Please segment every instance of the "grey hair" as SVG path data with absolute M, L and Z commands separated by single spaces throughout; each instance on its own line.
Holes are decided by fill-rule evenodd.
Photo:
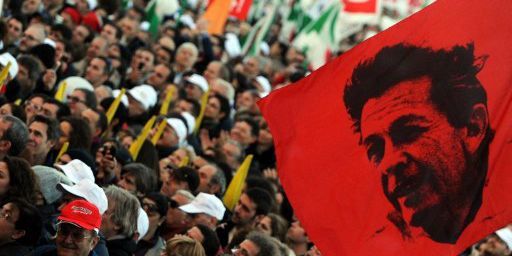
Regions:
M 104 190 L 109 202 L 113 202 L 115 207 L 114 207 L 110 217 L 113 223 L 121 228 L 119 230 L 119 235 L 123 235 L 129 238 L 131 238 L 137 229 L 138 209 L 141 207 L 138 199 L 127 191 L 113 185 L 111 185 L 104 189 Z
M 276 243 L 274 243 L 271 237 L 265 234 L 258 231 L 252 231 L 247 235 L 246 240 L 248 240 L 252 242 L 257 246 L 259 247 L 259 253 L 255 256 L 281 255 L 280 254 L 280 253 Z
M 226 187 L 226 178 L 224 173 L 222 169 L 216 165 L 214 164 L 208 164 L 216 169 L 216 171 L 212 177 L 210 181 L 210 185 L 211 184 L 219 185 L 220 187 L 219 195 L 223 195 L 225 191 Z
M 186 190 L 177 190 L 175 194 L 176 195 L 180 195 L 186 198 L 189 201 L 186 203 L 189 203 L 195 199 L 195 196 L 190 192 Z
M 178 47 L 177 52 L 177 53 L 181 51 L 183 49 L 188 49 L 192 51 L 193 55 L 193 60 L 195 60 L 191 63 L 195 63 L 197 60 L 199 53 L 198 49 L 196 45 L 190 42 L 185 42 Z
M 16 117 L 11 115 L 4 115 L 0 117 L 2 121 L 10 123 L 9 128 L 3 133 L 2 139 L 10 141 L 11 145 L 8 154 L 12 156 L 17 156 L 25 149 L 27 142 L 29 138 L 29 134 L 28 129 L 25 123 Z

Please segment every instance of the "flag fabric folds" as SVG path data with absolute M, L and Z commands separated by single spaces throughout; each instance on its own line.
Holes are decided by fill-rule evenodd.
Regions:
M 457 255 L 469 246 L 512 221 L 512 195 L 508 190 L 512 185 L 511 165 L 512 139 L 512 52 L 508 48 L 512 40 L 512 23 L 508 22 L 512 3 L 507 0 L 480 1 L 439 0 L 405 20 L 367 40 L 296 83 L 275 91 L 258 103 L 272 131 L 276 148 L 278 170 L 283 186 L 298 217 L 313 241 L 325 255 Z
M 233 211 L 240 198 L 243 188 L 245 184 L 245 180 L 248 174 L 253 157 L 253 155 L 248 155 L 238 169 L 235 174 L 227 189 L 223 198 L 224 205 L 231 211 Z

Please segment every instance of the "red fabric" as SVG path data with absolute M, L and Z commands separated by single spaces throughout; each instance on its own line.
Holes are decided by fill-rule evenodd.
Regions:
M 58 218 L 59 221 L 69 222 L 79 226 L 87 230 L 99 230 L 101 223 L 102 218 L 97 207 L 94 205 L 84 200 L 75 200 L 66 205 L 62 210 L 61 214 Z
M 63 11 L 63 13 L 67 13 L 71 18 L 75 24 L 80 24 L 81 20 L 81 16 L 79 12 L 74 8 L 70 7 L 66 7 Z
M 377 11 L 378 4 L 378 0 L 342 0 L 342 1 L 344 5 L 344 10 L 345 12 L 354 13 L 370 13 L 368 14 L 376 13 Z
M 418 13 L 364 42 L 318 70 L 296 84 L 277 90 L 258 103 L 273 134 L 276 148 L 278 169 L 285 190 L 299 218 L 310 237 L 325 255 L 457 255 L 469 246 L 512 221 L 512 192 L 511 158 L 512 146 L 512 90 L 512 52 L 508 49 L 512 42 L 512 25 L 509 21 L 512 0 L 485 1 L 475 0 L 462 1 L 452 0 L 440 0 Z M 470 105 L 469 123 L 459 128 L 451 127 L 436 106 L 425 112 L 429 118 L 437 112 L 435 125 L 418 118 L 393 126 L 379 125 L 396 119 L 388 108 L 406 106 L 399 111 L 414 113 L 432 105 L 425 97 L 431 97 L 431 85 L 421 87 L 431 81 L 423 79 L 400 83 L 397 90 L 380 95 L 362 109 L 361 134 L 355 131 L 353 120 L 347 111 L 344 100 L 344 91 L 353 74 L 353 70 L 363 61 L 371 60 L 385 47 L 390 47 L 401 43 L 440 52 L 457 52 L 457 46 L 474 48 L 473 72 L 480 70 L 476 75 L 487 95 L 487 103 Z M 410 210 L 418 210 L 417 205 L 427 205 L 441 199 L 432 196 L 439 195 L 443 189 L 449 191 L 454 186 L 446 186 L 458 178 L 475 177 L 484 172 L 465 173 L 475 166 L 457 160 L 472 154 L 462 155 L 463 150 L 470 152 L 480 143 L 482 131 L 489 126 L 494 130 L 494 137 L 490 144 L 489 154 L 476 153 L 472 163 L 477 163 L 488 155 L 489 163 L 483 187 L 482 203 L 460 234 L 450 241 L 435 241 L 431 234 L 410 220 Z M 410 178 L 426 169 L 417 161 L 403 170 L 400 178 L 397 169 L 380 169 L 388 159 L 389 154 L 399 152 L 404 162 L 420 151 L 427 160 L 436 159 L 441 161 L 421 163 L 431 166 L 447 165 L 453 168 L 441 173 L 438 169 L 428 170 L 429 175 L 403 182 L 403 177 Z M 429 129 L 444 127 L 428 138 L 407 131 L 406 126 L 424 125 Z M 390 220 L 404 219 L 413 231 L 407 239 Z M 449 109 L 460 97 L 443 98 L 443 94 L 436 94 Z M 387 81 L 387 72 L 396 70 L 375 69 L 381 73 L 375 80 L 375 84 Z M 438 63 L 437 72 L 457 70 L 457 66 Z M 431 221 L 431 227 L 443 227 L 442 218 L 436 215 Z M 362 137 L 375 152 L 385 151 L 386 155 L 380 156 L 359 143 Z M 468 165 L 463 175 L 451 175 L 460 165 Z M 395 193 L 400 185 L 406 200 L 391 201 L 395 197 L 404 198 Z M 432 179 L 439 179 L 436 185 L 420 183 Z M 405 100 L 401 105 L 388 104 L 394 100 Z M 423 139 L 421 144 L 409 147 L 411 141 L 417 141 Z M 460 84 L 470 83 L 460 75 Z M 462 199 L 453 201 L 453 207 L 461 203 Z M 400 134 L 389 135 L 400 127 Z M 444 140 L 453 135 L 459 140 Z M 411 195 L 417 195 L 420 200 L 415 202 Z M 394 214 L 398 208 L 403 211 L 401 215 Z M 408 93 L 416 98 L 401 97 Z M 376 135 L 373 141 L 369 138 L 368 134 Z M 417 183 L 425 191 L 417 191 Z M 435 142 L 441 142 L 435 147 L 429 147 Z M 384 193 L 386 187 L 394 193 Z M 468 188 L 467 196 L 475 192 Z M 425 104 L 417 108 L 417 101 Z M 457 62 L 465 60 L 458 58 L 452 58 Z M 412 53 L 402 57 L 407 60 Z
M 239 20 L 244 21 L 246 20 L 251 6 L 253 1 L 251 0 L 237 0 L 232 6 L 231 10 L 229 15 L 235 17 Z
M 83 24 L 89 27 L 96 32 L 101 32 L 101 22 L 98 16 L 97 16 L 95 12 L 92 11 L 83 16 L 82 20 L 82 24 Z

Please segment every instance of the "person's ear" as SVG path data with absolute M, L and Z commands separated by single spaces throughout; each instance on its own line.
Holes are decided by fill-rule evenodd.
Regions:
M 91 246 L 90 250 L 92 251 L 96 246 L 98 244 L 99 240 L 100 239 L 98 235 L 96 236 L 94 236 L 91 241 Z
M 0 140 L 0 151 L 3 152 L 8 152 L 11 146 L 11 142 L 7 140 Z
M 472 108 L 472 112 L 469 119 L 468 123 L 466 127 L 465 141 L 466 147 L 469 152 L 474 153 L 477 151 L 480 145 L 486 136 L 489 125 L 489 121 L 488 114 L 486 106 L 482 103 L 477 103 Z

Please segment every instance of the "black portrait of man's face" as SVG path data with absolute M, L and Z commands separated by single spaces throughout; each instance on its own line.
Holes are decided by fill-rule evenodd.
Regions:
M 450 93 L 457 91 L 448 84 L 453 82 L 456 86 L 460 81 L 451 81 L 452 76 L 448 73 L 437 74 L 422 63 L 415 69 L 410 70 L 413 75 L 404 75 L 401 65 L 413 66 L 405 60 L 399 62 L 395 68 L 401 72 L 386 78 L 378 75 L 365 81 L 356 76 L 364 73 L 354 71 L 352 79 L 346 87 L 344 99 L 348 111 L 355 123 L 356 130 L 366 151 L 369 162 L 381 176 L 383 193 L 394 209 L 386 217 L 398 227 L 406 239 L 412 239 L 417 236 L 425 235 L 438 242 L 454 243 L 468 224 L 472 221 L 481 204 L 481 197 L 487 168 L 486 161 L 479 160 L 484 154 L 486 160 L 488 152 L 482 149 L 488 146 L 490 133 L 486 103 L 476 96 L 462 106 L 451 106 L 456 110 L 465 109 L 459 113 L 443 109 L 443 105 L 450 101 Z M 422 48 L 411 46 L 397 45 L 391 53 L 399 53 L 396 47 L 408 47 L 417 52 L 415 62 L 420 61 L 423 55 L 430 56 L 431 65 L 435 65 L 436 52 L 429 48 Z M 366 62 L 356 68 L 371 71 L 373 63 L 378 63 L 387 50 L 383 50 L 370 62 Z M 476 81 L 475 77 L 464 80 L 469 84 Z M 453 105 L 460 104 L 454 99 Z M 384 67 L 375 67 L 375 71 Z M 452 77 L 460 77 L 458 73 Z M 447 81 L 439 81 L 444 77 Z

